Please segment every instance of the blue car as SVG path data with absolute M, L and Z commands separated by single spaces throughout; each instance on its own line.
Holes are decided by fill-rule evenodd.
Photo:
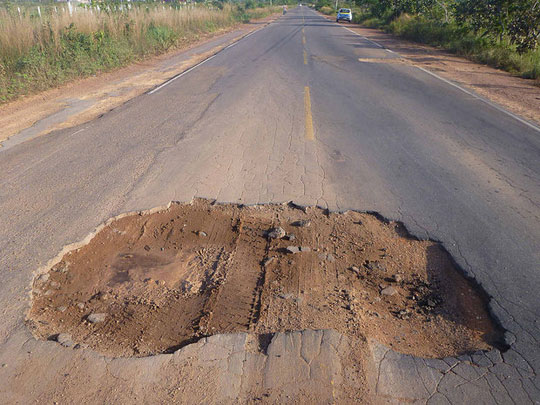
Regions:
M 342 20 L 348 21 L 350 24 L 352 21 L 352 12 L 350 9 L 340 8 L 337 14 L 336 22 L 338 22 L 338 23 Z

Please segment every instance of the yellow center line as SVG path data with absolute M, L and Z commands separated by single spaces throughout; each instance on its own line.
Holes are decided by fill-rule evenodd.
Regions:
M 313 141 L 315 140 L 314 135 L 312 115 L 311 109 L 310 90 L 309 86 L 305 86 L 304 102 L 305 106 L 305 138 L 308 140 Z
M 303 45 L 306 45 L 306 39 L 304 35 L 302 39 Z
M 304 64 L 307 65 L 308 63 L 307 57 L 307 53 L 304 49 L 303 53 L 304 59 Z

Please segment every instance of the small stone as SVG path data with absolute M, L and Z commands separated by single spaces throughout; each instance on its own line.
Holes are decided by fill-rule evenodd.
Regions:
M 198 236 L 203 237 L 207 237 L 207 233 L 203 231 L 198 231 L 197 234 Z
M 2 368 L 3 368 L 7 367 L 7 363 L 2 363 Z
M 65 312 L 67 309 L 67 307 L 65 306 L 60 306 L 56 308 L 57 310 L 57 311 L 61 312 Z
M 506 331 L 504 334 L 504 339 L 505 343 L 511 346 L 512 345 L 515 343 L 516 339 L 515 335 L 509 331 Z
M 144 246 L 144 250 L 149 251 L 151 250 L 150 246 L 146 245 Z
M 309 227 L 311 225 L 311 221 L 309 220 L 298 220 L 300 221 L 296 221 L 291 224 L 292 226 L 301 227 Z
M 360 271 L 360 269 L 356 266 L 351 266 L 350 269 L 351 270 L 356 273 L 358 274 Z
M 50 276 L 49 272 L 44 274 L 41 274 L 37 279 L 38 282 L 43 283 L 47 282 L 49 280 Z
M 305 252 L 310 252 L 311 250 L 311 248 L 309 247 L 302 246 L 301 248 L 300 246 L 300 251 Z
M 287 235 L 287 239 L 290 241 L 292 241 L 296 239 L 295 235 L 291 233 L 292 234 Z
M 58 343 L 65 347 L 71 347 L 75 344 L 74 343 L 70 334 L 65 333 L 61 333 L 57 335 L 56 340 Z
M 403 309 L 405 310 L 400 310 L 398 313 L 398 318 L 401 319 L 409 319 L 410 317 L 410 311 L 407 309 Z
M 284 229 L 280 227 L 278 227 L 271 229 L 267 234 L 268 238 L 273 239 L 279 239 L 283 238 L 286 234 L 285 230 Z
M 372 261 L 374 262 L 368 261 L 367 260 L 364 264 L 365 267 L 370 270 L 375 270 L 386 271 L 386 269 L 384 265 L 382 265 L 377 261 Z
M 106 317 L 107 314 L 103 313 L 93 313 L 89 315 L 88 314 L 87 320 L 91 323 L 99 323 L 104 321 Z
M 84 309 L 85 305 L 85 304 L 80 302 L 76 304 L 79 309 Z
M 398 292 L 394 287 L 390 286 L 385 288 L 381 291 L 381 295 L 390 296 L 392 296 L 398 293 Z
M 336 259 L 335 258 L 332 254 L 328 254 L 326 258 L 329 262 L 335 262 Z
M 50 283 L 50 287 L 55 289 L 59 289 L 60 287 L 60 283 L 59 283 L 55 281 L 51 281 Z
M 275 256 L 271 256 L 273 257 L 268 257 L 263 260 L 263 266 L 267 266 L 273 262 L 277 259 Z
M 401 275 L 399 274 L 395 274 L 392 276 L 392 280 L 395 282 L 401 282 L 403 279 Z
M 296 246 L 289 246 L 286 248 L 287 252 L 294 254 L 300 252 L 300 248 Z

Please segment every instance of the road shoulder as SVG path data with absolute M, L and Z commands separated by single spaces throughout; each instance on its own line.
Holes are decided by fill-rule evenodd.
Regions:
M 69 128 L 92 120 L 142 94 L 210 57 L 254 31 L 263 27 L 276 19 L 277 14 L 262 19 L 204 36 L 198 41 L 180 49 L 109 72 L 71 82 L 65 85 L 17 100 L 0 106 L 0 127 L 4 129 L 0 134 L 0 150 L 59 129 Z

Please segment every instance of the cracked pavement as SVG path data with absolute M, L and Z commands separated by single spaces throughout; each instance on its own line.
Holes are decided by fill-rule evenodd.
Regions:
M 540 299 L 539 245 L 540 138 L 535 130 L 418 69 L 405 64 L 359 63 L 358 57 L 392 58 L 386 51 L 301 6 L 153 94 L 138 97 L 95 120 L 75 128 L 59 130 L 0 151 L 0 309 L 0 393 L 5 403 L 60 402 L 187 402 L 186 397 L 216 403 L 260 397 L 269 402 L 294 402 L 295 396 L 318 402 L 353 401 L 347 392 L 362 392 L 357 379 L 365 371 L 365 402 L 457 403 L 522 404 L 540 402 Z M 490 310 L 506 330 L 507 352 L 494 351 L 443 359 L 422 359 L 397 353 L 370 341 L 370 371 L 351 369 L 346 353 L 357 343 L 346 342 L 334 332 L 308 331 L 274 335 L 267 351 L 249 348 L 254 337 L 246 334 L 212 336 L 172 354 L 135 359 L 109 359 L 88 350 L 64 348 L 52 342 L 35 341 L 24 325 L 32 277 L 67 245 L 81 240 L 107 219 L 124 212 L 164 206 L 171 200 L 188 201 L 197 196 L 247 204 L 290 201 L 337 210 L 353 209 L 377 212 L 388 218 L 402 221 L 415 236 L 440 240 L 467 274 L 490 295 Z M 304 86 L 310 86 L 315 140 L 305 139 Z M 335 346 L 318 343 L 325 332 L 338 341 Z M 304 339 L 317 349 L 317 356 L 301 345 Z M 306 38 L 307 66 L 303 61 L 302 35 Z

